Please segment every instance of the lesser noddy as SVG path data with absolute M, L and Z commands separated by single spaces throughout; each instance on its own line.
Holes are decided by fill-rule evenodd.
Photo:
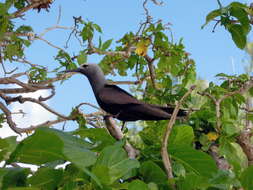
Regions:
M 86 76 L 90 83 L 97 101 L 100 107 L 105 111 L 110 114 L 114 117 L 124 122 L 128 121 L 147 120 L 169 120 L 174 109 L 173 107 L 168 107 L 157 105 L 150 104 L 146 103 L 140 101 L 130 94 L 124 90 L 115 85 L 108 84 L 102 71 L 100 67 L 96 64 L 82 64 L 79 68 L 71 70 L 63 71 L 66 72 L 75 72 L 80 73 Z M 181 117 L 186 115 L 186 111 L 183 110 L 179 110 L 178 116 Z

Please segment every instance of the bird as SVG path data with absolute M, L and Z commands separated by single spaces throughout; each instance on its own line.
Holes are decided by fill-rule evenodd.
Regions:
M 115 118 L 123 122 L 143 120 L 145 121 L 149 120 L 151 121 L 166 120 L 170 119 L 175 107 L 168 107 L 159 105 L 149 104 L 141 101 L 137 99 L 129 93 L 116 85 L 108 84 L 103 72 L 98 64 L 92 63 L 86 63 L 75 69 L 62 71 L 66 73 L 70 72 L 79 73 L 85 75 L 88 79 L 98 104 L 104 111 L 108 113 Z M 184 110 L 180 109 L 177 116 L 182 117 L 186 116 L 187 112 Z

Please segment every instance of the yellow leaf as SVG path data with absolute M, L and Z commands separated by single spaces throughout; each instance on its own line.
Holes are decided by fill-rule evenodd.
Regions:
M 212 141 L 215 141 L 219 136 L 217 133 L 213 132 L 210 132 L 207 134 L 208 140 Z
M 150 40 L 146 39 L 145 40 L 141 40 L 137 43 L 135 53 L 140 56 L 145 56 L 147 53 L 148 47 L 150 43 Z

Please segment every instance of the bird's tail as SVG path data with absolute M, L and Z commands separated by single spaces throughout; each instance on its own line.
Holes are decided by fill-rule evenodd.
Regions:
M 170 114 L 172 114 L 174 110 L 174 107 L 168 107 L 156 105 L 151 105 L 162 110 Z M 177 115 L 177 117 L 183 117 L 187 116 L 188 111 L 187 110 L 179 109 L 179 111 Z

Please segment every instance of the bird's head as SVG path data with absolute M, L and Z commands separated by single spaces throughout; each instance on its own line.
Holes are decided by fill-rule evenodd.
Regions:
M 98 65 L 96 64 L 90 64 L 84 63 L 86 64 L 79 65 L 81 66 L 76 69 L 68 70 L 64 71 L 65 73 L 72 72 L 79 73 L 83 74 L 87 76 L 92 76 L 90 75 L 96 74 L 94 73 L 100 70 L 100 69 Z

